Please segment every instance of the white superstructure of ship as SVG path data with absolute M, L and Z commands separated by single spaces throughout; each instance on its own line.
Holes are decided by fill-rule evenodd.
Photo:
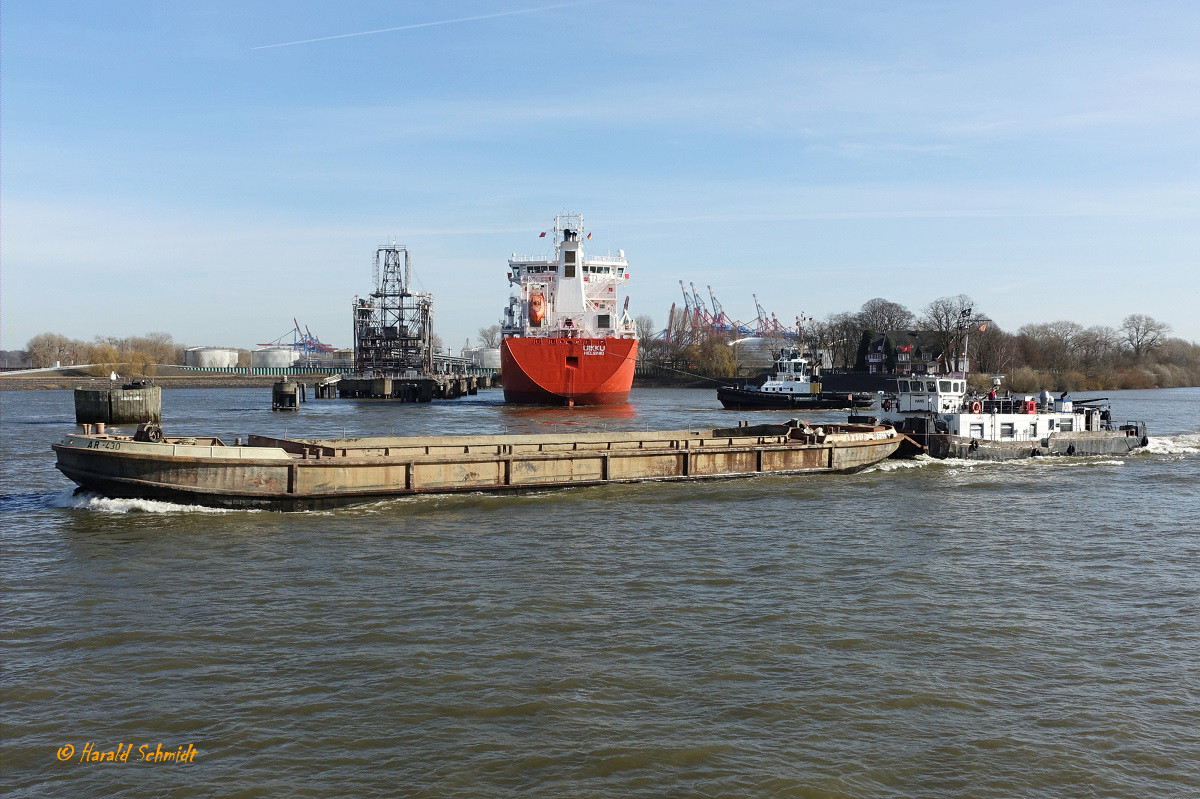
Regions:
M 592 234 L 585 228 L 582 213 L 558 213 L 549 232 L 555 250 L 550 255 L 511 255 L 508 264 L 508 280 L 513 290 L 502 322 L 501 371 L 506 401 L 520 403 L 615 404 L 627 401 L 637 353 L 637 328 L 628 311 L 628 298 L 621 304 L 622 289 L 631 276 L 623 250 L 614 255 L 594 255 L 585 250 Z

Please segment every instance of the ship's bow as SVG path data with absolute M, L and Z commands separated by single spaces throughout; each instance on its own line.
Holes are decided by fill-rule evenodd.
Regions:
M 509 337 L 501 343 L 501 363 L 502 383 L 506 402 L 518 404 L 549 404 L 604 405 L 623 404 L 627 402 L 633 379 L 638 347 L 637 339 L 601 338 L 567 338 Z

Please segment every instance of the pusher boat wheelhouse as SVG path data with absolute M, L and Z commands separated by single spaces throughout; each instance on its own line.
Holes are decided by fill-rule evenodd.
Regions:
M 993 377 L 993 390 L 986 395 L 969 393 L 965 376 L 960 374 L 922 375 L 896 379 L 896 391 L 883 399 L 879 418 L 910 438 L 910 446 L 901 448 L 900 455 L 924 452 L 939 459 L 951 457 L 978 460 L 1003 460 L 1053 455 L 1086 456 L 1123 455 L 1148 444 L 1144 422 L 1114 423 L 1106 397 L 1071 401 L 1065 392 L 1056 398 L 1046 390 L 1037 395 L 999 396 L 1000 377 Z

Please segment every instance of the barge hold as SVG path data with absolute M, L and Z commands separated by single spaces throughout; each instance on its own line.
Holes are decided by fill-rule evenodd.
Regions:
M 889 427 L 866 425 L 809 425 L 792 420 L 786 423 L 675 431 L 320 439 L 282 439 L 251 435 L 246 444 L 227 445 L 218 438 L 186 438 L 139 434 L 133 437 L 91 433 L 69 434 L 54 447 L 59 471 L 83 488 L 108 497 L 150 499 L 217 507 L 308 510 L 415 494 L 465 492 L 496 492 L 660 480 L 681 480 L 779 474 L 855 472 L 890 457 L 904 438 Z

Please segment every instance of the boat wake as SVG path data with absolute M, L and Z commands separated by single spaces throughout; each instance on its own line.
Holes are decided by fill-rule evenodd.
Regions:
M 1150 454 L 1179 456 L 1200 454 L 1200 433 L 1193 432 L 1161 437 L 1152 436 L 1148 438 L 1148 445 L 1145 450 Z
M 194 505 L 185 505 L 156 500 L 136 499 L 113 499 L 85 492 L 76 493 L 69 490 L 51 498 L 50 507 L 77 509 L 116 514 L 139 513 L 172 514 L 186 513 L 217 514 L 251 512 L 260 511 L 213 508 Z
M 938 467 L 946 469 L 953 474 L 960 470 L 1007 468 L 1088 468 L 1100 466 L 1124 466 L 1126 461 L 1118 459 L 1098 457 L 1051 457 L 1014 459 L 1002 461 L 974 460 L 955 458 L 937 459 L 927 455 L 920 455 L 915 458 L 885 460 L 864 470 L 863 474 L 877 473 L 931 467 Z
M 922 468 L 935 465 L 946 465 L 949 461 L 935 459 L 930 456 L 922 454 L 910 459 L 888 459 L 875 464 L 863 470 L 862 474 L 889 472 L 900 470 Z M 960 461 L 964 464 L 971 463 L 967 461 Z

